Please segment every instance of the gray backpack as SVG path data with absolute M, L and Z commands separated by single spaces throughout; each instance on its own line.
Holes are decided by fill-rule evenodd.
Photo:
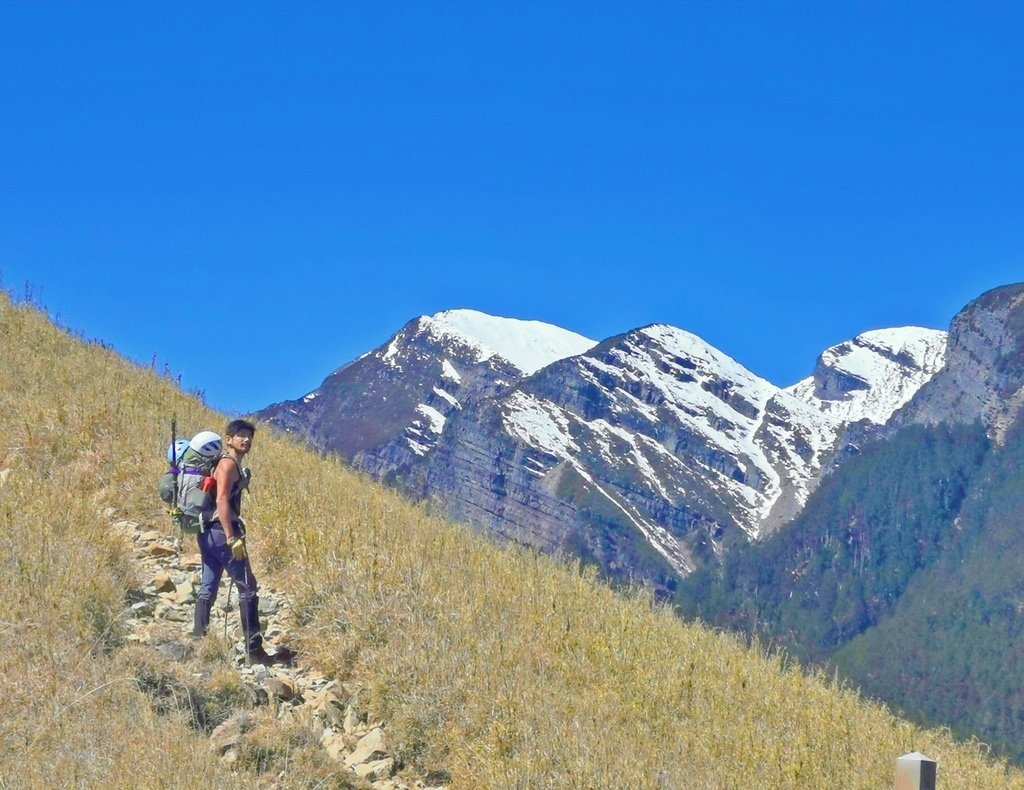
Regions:
M 216 515 L 216 486 L 212 474 L 222 456 L 205 457 L 189 447 L 171 465 L 170 469 L 160 480 L 159 493 L 162 500 L 169 505 L 172 518 L 185 533 L 196 534 L 204 530 L 206 526 Z

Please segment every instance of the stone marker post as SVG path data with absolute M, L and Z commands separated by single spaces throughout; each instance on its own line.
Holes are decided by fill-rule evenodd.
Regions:
M 937 763 L 919 752 L 915 752 L 898 757 L 894 790 L 936 790 L 936 783 Z

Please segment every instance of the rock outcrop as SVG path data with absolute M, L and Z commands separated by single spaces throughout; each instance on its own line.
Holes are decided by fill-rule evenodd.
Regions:
M 997 443 L 1002 443 L 1006 431 L 1017 418 L 1024 406 L 1024 284 L 1014 284 L 988 291 L 965 307 L 952 321 L 944 370 L 924 387 L 910 405 L 896 416 L 891 427 L 895 429 L 910 424 L 967 423 L 980 420 Z

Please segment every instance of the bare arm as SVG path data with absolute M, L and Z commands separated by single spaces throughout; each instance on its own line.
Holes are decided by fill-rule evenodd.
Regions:
M 228 541 L 232 540 L 235 536 L 233 517 L 230 502 L 230 495 L 235 483 L 239 477 L 238 464 L 231 459 L 223 458 L 218 464 L 213 474 L 216 484 L 216 507 L 218 519 L 224 530 Z

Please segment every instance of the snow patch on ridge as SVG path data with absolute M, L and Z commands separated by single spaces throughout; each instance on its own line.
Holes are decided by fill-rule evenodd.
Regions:
M 596 345 L 595 341 L 578 334 L 544 322 L 496 317 L 475 310 L 462 309 L 445 311 L 429 317 L 425 316 L 420 319 L 421 327 L 443 337 L 454 337 L 474 349 L 478 361 L 482 362 L 496 355 L 510 362 L 525 374 L 530 375 L 560 359 L 581 354 Z
M 396 369 L 401 370 L 395 361 L 400 351 L 400 346 L 398 340 L 401 335 L 400 334 L 393 337 L 381 358 L 381 361 Z
M 406 440 L 410 448 L 418 455 L 423 456 L 433 448 L 444 429 L 446 418 L 441 412 L 426 404 L 418 404 L 415 410 L 421 419 L 414 420 L 405 430 Z
M 533 396 L 520 392 L 514 392 L 509 399 L 509 409 L 504 416 L 505 428 L 509 433 L 527 444 L 557 457 L 565 459 L 570 458 L 573 452 L 578 452 L 579 448 L 570 435 L 568 428 L 568 420 L 560 409 Z
M 442 377 L 452 381 L 458 384 L 462 382 L 462 378 L 451 362 L 447 358 L 442 361 Z
M 461 403 L 452 395 L 446 391 L 434 386 L 433 393 L 447 402 L 454 407 L 461 410 L 462 408 Z
M 431 406 L 424 404 L 419 404 L 416 408 L 416 412 L 427 421 L 427 429 L 433 433 L 438 435 L 443 431 L 446 420 L 445 416 Z
M 612 339 L 595 351 L 592 340 L 548 324 L 490 316 L 473 310 L 453 310 L 418 319 L 378 353 L 385 364 L 419 370 L 426 360 L 430 378 L 423 393 L 438 409 L 420 403 L 404 437 L 414 453 L 427 456 L 437 445 L 449 415 L 473 399 L 479 379 L 500 389 L 496 397 L 504 429 L 522 449 L 522 471 L 540 479 L 556 467 L 575 469 L 593 493 L 609 500 L 682 575 L 693 568 L 685 540 L 672 532 L 691 528 L 662 518 L 690 507 L 717 552 L 718 526 L 741 529 L 753 539 L 785 522 L 807 501 L 846 426 L 863 419 L 883 424 L 943 367 L 947 333 L 913 327 L 871 331 L 822 352 L 815 375 L 783 390 L 757 375 L 695 335 L 668 325 L 651 325 Z M 573 357 L 553 371 L 524 379 L 556 361 Z M 471 372 L 468 386 L 455 366 Z M 483 372 L 472 366 L 494 358 Z
M 863 388 L 853 389 L 837 397 L 823 397 L 819 392 L 817 376 L 813 376 L 790 387 L 785 390 L 825 415 L 834 434 L 843 425 L 865 419 L 877 424 L 884 424 L 896 410 L 904 406 L 923 385 L 943 368 L 948 335 L 945 331 L 913 327 L 867 331 L 854 339 L 834 346 L 822 353 L 819 363 L 821 367 L 863 382 Z

